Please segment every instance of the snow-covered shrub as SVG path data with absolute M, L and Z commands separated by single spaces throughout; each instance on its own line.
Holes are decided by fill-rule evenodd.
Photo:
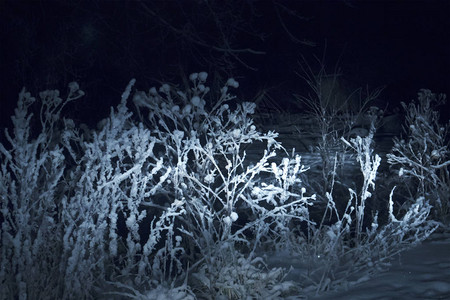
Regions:
M 191 290 L 201 294 L 235 297 L 250 295 L 277 295 L 288 290 L 289 284 L 282 284 L 282 269 L 263 270 L 263 262 L 256 258 L 255 250 L 263 245 L 271 247 L 288 239 L 289 227 L 293 220 L 308 220 L 308 206 L 311 199 L 301 187 L 298 175 L 305 171 L 299 156 L 279 159 L 275 150 L 282 149 L 274 132 L 260 133 L 251 118 L 255 108 L 253 103 L 232 104 L 228 89 L 239 85 L 234 79 L 229 79 L 215 100 L 205 85 L 207 74 L 203 72 L 189 76 L 193 87 L 185 92 L 165 84 L 157 91 L 154 87 L 147 93 L 137 91 L 133 97 L 140 123 L 126 106 L 134 83 L 133 79 L 122 96 L 122 101 L 98 129 L 80 131 L 72 120 L 59 118 L 62 107 L 83 94 L 76 84 L 70 84 L 69 98 L 61 100 L 57 91 L 46 91 L 41 94 L 41 131 L 33 141 L 30 135 L 32 115 L 28 113 L 28 108 L 34 100 L 28 93 L 21 93 L 14 121 L 14 137 L 7 136 L 11 149 L 1 145 L 1 256 L 1 285 L 6 297 L 26 299 L 28 295 L 63 299 L 112 297 L 151 298 L 154 290 L 164 289 L 166 295 L 192 295 Z M 239 281 L 232 283 L 227 272 L 216 273 L 217 267 L 221 270 L 238 270 Z M 248 159 L 246 149 L 255 144 L 260 159 Z M 225 249 L 236 258 L 228 261 L 218 249 Z M 198 282 L 199 274 L 207 277 L 210 283 Z
M 122 101 L 116 111 L 112 109 L 101 130 L 90 132 L 88 141 L 76 128 L 73 121 L 65 119 L 60 123 L 60 112 L 63 106 L 82 95 L 76 84 L 71 84 L 69 96 L 66 100 L 59 99 L 59 91 L 48 91 L 41 93 L 41 132 L 36 139 L 30 140 L 32 115 L 27 112 L 34 99 L 27 93 L 21 92 L 14 120 L 14 137 L 7 136 L 12 149 L 7 151 L 4 145 L 0 145 L 2 163 L 0 184 L 2 221 L 1 232 L 1 276 L 2 290 L 8 299 L 18 297 L 23 300 L 29 297 L 66 299 L 99 297 L 109 282 L 118 282 L 123 279 L 134 286 L 154 287 L 164 278 L 162 274 L 178 267 L 177 274 L 181 272 L 180 264 L 175 257 L 184 250 L 173 241 L 173 219 L 184 212 L 181 201 L 174 201 L 161 214 L 152 216 L 146 225 L 148 234 L 145 240 L 141 240 L 139 223 L 146 217 L 146 210 L 142 209 L 141 203 L 150 195 L 154 194 L 169 172 L 163 166 L 163 159 L 154 157 L 153 148 L 157 140 L 142 125 L 134 125 L 125 104 L 132 86 L 133 80 L 122 97 Z M 166 261 L 179 265 L 167 267 Z
M 277 299 L 294 291 L 295 287 L 293 282 L 283 280 L 287 272 L 282 268 L 275 268 L 269 269 L 262 258 L 258 257 L 251 258 L 241 253 L 234 248 L 225 245 L 220 249 L 216 249 L 216 253 L 207 264 L 202 264 L 200 268 L 193 274 L 193 285 L 198 287 L 199 291 L 198 296 L 202 299 Z
M 315 127 L 308 131 L 299 127 L 300 138 L 305 134 L 316 138 L 316 144 L 310 151 L 319 154 L 321 160 L 319 165 L 320 177 L 309 178 L 306 183 L 312 192 L 316 193 L 318 198 L 326 202 L 325 193 L 330 190 L 332 181 L 338 181 L 345 187 L 350 186 L 352 181 L 346 173 L 348 169 L 347 162 L 348 157 L 351 153 L 346 144 L 341 142 L 341 137 L 348 139 L 357 136 L 366 136 L 379 125 L 379 121 L 383 114 L 382 110 L 370 104 L 377 99 L 383 89 L 379 88 L 372 91 L 365 91 L 361 88 L 346 92 L 342 87 L 343 76 L 337 67 L 332 75 L 328 73 L 322 60 L 318 62 L 318 72 L 313 71 L 313 67 L 305 61 L 300 64 L 301 70 L 300 77 L 307 85 L 310 92 L 306 95 L 294 95 L 308 117 L 314 120 Z
M 439 114 L 435 107 L 444 103 L 446 96 L 443 94 L 437 95 L 426 89 L 422 89 L 418 94 L 418 101 L 407 104 L 401 102 L 406 115 L 404 130 L 405 138 L 395 138 L 392 153 L 387 155 L 389 164 L 396 169 L 402 189 L 407 191 L 409 198 L 413 200 L 424 197 L 429 200 L 434 207 L 434 217 L 443 220 L 450 212 L 450 181 L 449 177 L 450 163 L 450 152 L 448 148 L 450 123 L 443 125 L 439 123 Z
M 146 225 L 147 236 L 143 240 L 140 233 L 140 225 L 147 216 L 147 210 L 142 207 L 148 197 L 154 195 L 159 185 L 163 184 L 170 170 L 164 167 L 163 157 L 156 157 L 153 151 L 158 140 L 152 136 L 149 130 L 140 125 L 133 124 L 130 113 L 125 105 L 133 84 L 133 79 L 123 95 L 117 110 L 111 109 L 110 117 L 105 120 L 103 128 L 99 131 L 92 133 L 92 140 L 84 141 L 79 135 L 67 136 L 67 147 L 75 154 L 75 145 L 82 149 L 81 155 L 74 155 L 76 166 L 66 179 L 73 184 L 62 204 L 64 212 L 62 220 L 65 226 L 64 241 L 64 248 L 68 254 L 66 270 L 68 290 L 76 290 L 101 284 L 105 281 L 117 281 L 123 277 L 128 281 L 132 279 L 135 286 L 152 286 L 152 280 L 164 279 L 162 273 L 166 272 L 178 274 L 181 270 L 173 270 L 177 261 L 175 255 L 183 250 L 174 244 L 173 229 L 174 218 L 184 212 L 183 202 L 175 200 L 158 215 L 151 216 Z M 170 268 L 165 265 L 167 260 L 171 263 Z M 161 245 L 157 245 L 161 240 L 166 241 Z
M 426 239 L 437 227 L 437 222 L 427 220 L 431 207 L 428 201 L 421 197 L 412 205 L 406 208 L 406 213 L 397 219 L 393 212 L 394 194 L 394 188 L 391 192 L 387 206 L 390 218 L 386 224 L 378 224 L 378 211 L 367 211 L 366 204 L 375 189 L 376 173 L 382 159 L 377 155 L 373 156 L 372 144 L 373 132 L 364 138 L 358 137 L 349 141 L 341 139 L 356 152 L 356 156 L 363 178 L 359 193 L 349 187 L 349 199 L 344 210 L 340 212 L 337 207 L 333 195 L 334 180 L 331 185 L 331 191 L 326 193 L 328 201 L 327 208 L 319 224 L 309 223 L 307 234 L 301 234 L 293 239 L 291 251 L 307 262 L 307 271 L 304 278 L 305 291 L 312 290 L 317 294 L 326 290 L 345 288 L 349 284 L 369 279 L 371 275 L 385 268 L 392 257 Z
M 259 133 L 250 116 L 254 113 L 255 105 L 247 102 L 236 104 L 234 109 L 227 102 L 232 99 L 228 92 L 229 87 L 238 87 L 237 81 L 230 79 L 212 104 L 207 102 L 209 89 L 205 87 L 206 73 L 200 73 L 189 76 L 194 85 L 190 91 L 181 92 L 168 85 L 164 85 L 157 91 L 154 87 L 147 93 L 137 92 L 133 100 L 140 110 L 142 120 L 159 140 L 164 141 L 161 156 L 167 159 L 165 164 L 171 171 L 168 182 L 158 189 L 167 193 L 169 202 L 173 199 L 182 199 L 186 213 L 177 218 L 177 228 L 182 234 L 191 270 L 201 269 L 204 275 L 213 276 L 209 282 L 223 282 L 225 278 L 217 278 L 217 273 L 204 270 L 214 266 L 219 259 L 217 250 L 223 247 L 235 249 L 241 248 L 248 261 L 252 261 L 255 251 L 263 242 L 274 244 L 277 239 L 282 239 L 289 230 L 289 224 L 294 219 L 308 219 L 307 207 L 309 198 L 300 189 L 298 175 L 306 170 L 301 164 L 300 157 L 286 158 L 277 163 L 275 150 L 281 148 L 274 132 Z M 255 161 L 247 158 L 246 148 L 255 142 L 261 150 L 260 158 Z M 207 285 L 210 294 L 222 289 L 216 286 Z M 143 112 L 148 108 L 148 118 L 144 117 Z M 229 263 L 234 266 L 232 261 L 222 263 Z
M 41 92 L 40 127 L 33 132 L 31 106 L 36 100 L 24 91 L 19 95 L 18 107 L 13 118 L 14 135 L 6 134 L 10 147 L 0 144 L 1 250 L 0 288 L 6 299 L 48 298 L 63 299 L 125 298 L 138 299 L 185 299 L 206 298 L 217 299 L 278 298 L 298 290 L 294 283 L 285 281 L 286 270 L 267 266 L 260 252 L 267 250 L 279 251 L 286 248 L 309 264 L 308 274 L 301 284 L 321 291 L 334 288 L 362 274 L 369 274 L 393 255 L 426 238 L 435 228 L 435 224 L 427 219 L 430 210 L 427 195 L 420 197 L 400 215 L 394 213 L 394 190 L 385 205 L 389 215 L 387 224 L 378 224 L 378 214 L 367 210 L 366 202 L 373 194 L 380 157 L 372 155 L 373 127 L 367 137 L 343 141 L 347 147 L 354 149 L 363 175 L 359 189 L 348 189 L 349 196 L 345 209 L 338 209 L 335 195 L 337 159 L 333 163 L 328 191 L 323 196 L 327 203 L 321 221 L 316 223 L 310 218 L 309 208 L 316 203 L 316 195 L 309 196 L 300 177 L 306 170 L 299 155 L 286 155 L 274 132 L 261 133 L 253 123 L 254 103 L 234 101 L 228 90 L 239 86 L 233 78 L 216 94 L 206 86 L 207 73 L 201 72 L 190 75 L 192 87 L 183 91 L 166 83 L 147 92 L 136 91 L 132 97 L 135 106 L 134 115 L 128 103 L 135 81 L 131 81 L 123 94 L 120 103 L 98 129 L 79 130 L 73 120 L 60 118 L 62 107 L 83 95 L 75 83 L 69 85 L 69 97 L 62 101 L 58 91 Z M 438 161 L 438 168 L 447 167 L 448 162 Z
M 0 144 L 0 207 L 1 211 L 0 240 L 1 249 L 0 266 L 0 283 L 2 299 L 26 299 L 61 298 L 65 276 L 63 254 L 63 244 L 64 228 L 61 222 L 64 214 L 62 210 L 64 199 L 64 174 L 66 166 L 63 147 L 59 144 L 61 137 L 57 127 L 62 107 L 69 102 L 84 95 L 73 82 L 69 87 L 69 96 L 64 100 L 60 99 L 58 90 L 42 92 L 40 96 L 42 102 L 39 119 L 41 128 L 41 133 L 31 131 L 31 124 L 36 121 L 28 109 L 37 100 L 24 90 L 19 95 L 18 105 L 12 118 L 14 127 L 12 136 L 5 129 L 5 134 L 10 147 Z

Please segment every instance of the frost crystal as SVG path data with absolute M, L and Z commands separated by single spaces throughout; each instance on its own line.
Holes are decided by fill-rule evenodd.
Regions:
M 237 139 L 239 138 L 241 134 L 241 130 L 239 129 L 235 129 L 233 132 L 233 137 Z
M 208 76 L 208 73 L 204 72 L 200 72 L 199 75 L 199 80 L 203 82 L 205 82 Z
M 192 106 L 189 104 L 187 104 L 183 109 L 183 115 L 189 115 L 191 112 Z
M 237 88 L 239 87 L 239 83 L 237 81 L 236 82 L 234 78 L 230 78 L 229 80 L 228 78 L 227 85 L 232 87 Z
M 201 100 L 198 96 L 194 96 L 191 100 L 192 105 L 195 107 L 201 106 L 200 105 Z
M 178 105 L 174 105 L 171 110 L 173 113 L 178 113 L 180 111 L 180 107 Z
M 153 88 L 150 88 L 149 93 L 150 95 L 154 96 L 158 95 L 158 93 L 155 87 L 151 87 Z
M 242 105 L 244 113 L 250 114 L 254 114 L 256 106 L 256 104 L 251 102 L 244 102 Z
M 228 216 L 223 219 L 225 224 L 228 226 L 231 226 L 232 222 L 231 218 Z
M 160 89 L 160 91 L 166 93 L 166 94 L 170 92 L 170 86 L 167 84 L 163 84 Z
M 189 79 L 192 81 L 193 81 L 197 80 L 198 76 L 198 73 L 193 73 L 189 75 Z
M 205 178 L 205 182 L 208 184 L 210 184 L 214 182 L 214 178 L 213 174 L 209 173 L 211 174 L 208 174 Z

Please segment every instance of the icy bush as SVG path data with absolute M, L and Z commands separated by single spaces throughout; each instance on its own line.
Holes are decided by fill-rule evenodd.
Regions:
M 393 204 L 394 188 L 391 192 L 388 202 L 389 210 L 389 221 L 385 224 L 378 224 L 378 211 L 367 211 L 366 202 L 375 190 L 376 173 L 382 159 L 377 155 L 372 155 L 372 148 L 373 130 L 368 136 L 364 138 L 358 137 L 349 141 L 342 138 L 343 142 L 353 149 L 356 153 L 363 179 L 359 192 L 349 188 L 349 199 L 343 211 L 339 211 L 333 196 L 334 178 L 331 183 L 331 191 L 326 193 L 328 201 L 326 210 L 319 224 L 309 223 L 307 233 L 294 236 L 290 244 L 292 253 L 301 257 L 306 263 L 306 271 L 303 283 L 305 292 L 312 291 L 317 294 L 324 291 L 345 288 L 350 284 L 369 279 L 371 275 L 385 269 L 392 257 L 425 240 L 438 226 L 436 222 L 427 220 L 431 207 L 428 200 L 422 197 L 417 199 L 414 204 L 406 208 L 406 214 L 397 219 L 393 212 Z M 370 212 L 370 218 L 365 217 Z M 371 224 L 365 225 L 371 219 Z
M 122 96 L 122 100 L 98 130 L 78 130 L 72 120 L 59 118 L 63 106 L 82 95 L 76 84 L 71 84 L 68 99 L 60 100 L 58 91 L 41 92 L 41 133 L 31 141 L 30 132 L 32 117 L 27 110 L 34 100 L 27 92 L 20 95 L 14 122 L 14 137 L 7 135 L 11 150 L 1 145 L 1 178 L 2 246 L 1 275 L 2 291 L 9 297 L 27 298 L 31 295 L 46 298 L 99 298 L 107 290 L 109 295 L 143 297 L 162 285 L 171 287 L 172 292 L 181 291 L 190 273 L 206 276 L 212 284 L 194 283 L 197 290 L 220 296 L 224 290 L 234 290 L 231 294 L 242 295 L 242 288 L 230 286 L 228 277 L 218 277 L 213 267 L 220 259 L 215 249 L 228 248 L 239 260 L 221 262 L 222 267 L 231 268 L 246 261 L 249 268 L 240 271 L 241 284 L 261 270 L 254 266 L 256 248 L 263 243 L 272 243 L 285 236 L 292 219 L 308 220 L 308 198 L 293 187 L 299 185 L 298 174 L 305 171 L 299 156 L 276 161 L 276 150 L 281 148 L 274 132 L 262 133 L 257 130 L 251 118 L 255 108 L 254 103 L 227 104 L 233 99 L 228 90 L 239 86 L 234 79 L 229 79 L 216 98 L 208 98 L 209 88 L 205 86 L 207 73 L 191 74 L 192 88 L 183 92 L 167 84 L 146 93 L 137 91 L 133 97 L 140 123 L 126 106 L 135 80 L 132 80 Z M 277 270 L 267 270 L 268 280 L 258 280 L 258 292 L 277 294 L 281 287 L 274 284 L 281 279 Z M 247 160 L 245 147 L 255 142 L 262 147 L 260 160 Z
M 295 289 L 294 282 L 284 281 L 287 271 L 281 268 L 276 268 L 268 269 L 262 258 L 256 257 L 251 259 L 238 252 L 232 247 L 224 247 L 221 249 L 217 249 L 212 261 L 207 264 L 203 264 L 197 272 L 193 273 L 194 285 L 200 289 L 199 298 L 204 299 L 277 299 L 284 295 L 287 295 Z
M 164 86 L 157 91 L 154 87 L 146 94 L 138 91 L 133 99 L 138 108 L 148 109 L 148 117 L 142 119 L 164 145 L 162 156 L 167 159 L 165 165 L 171 169 L 170 182 L 159 188 L 170 194 L 169 199 L 183 199 L 185 206 L 186 214 L 177 218 L 179 225 L 178 230 L 183 236 L 183 242 L 189 253 L 190 269 L 200 268 L 205 276 L 218 276 L 212 270 L 204 271 L 215 265 L 217 250 L 223 247 L 234 249 L 238 246 L 242 249 L 246 249 L 247 261 L 252 261 L 256 248 L 263 242 L 272 242 L 281 237 L 289 230 L 288 226 L 293 219 L 308 220 L 308 212 L 307 208 L 309 197 L 292 189 L 300 183 L 297 176 L 306 170 L 301 164 L 300 157 L 284 158 L 280 164 L 275 161 L 276 151 L 282 147 L 275 139 L 277 135 L 273 132 L 261 133 L 257 130 L 251 118 L 256 104 L 246 102 L 238 104 L 234 110 L 227 102 L 233 98 L 228 93 L 228 87 L 237 87 L 237 82 L 229 79 L 215 103 L 208 110 L 206 101 L 209 89 L 204 86 L 201 74 L 192 74 L 190 78 L 194 86 L 190 91 L 180 92 L 169 86 Z M 248 161 L 245 148 L 253 143 L 258 143 L 263 149 L 259 161 Z M 217 286 L 201 284 L 200 289 L 209 288 L 208 294 L 215 293 Z M 209 278 L 209 282 L 221 282 L 216 280 Z M 260 179 L 265 174 L 266 180 Z
M 24 90 L 19 95 L 18 105 L 12 118 L 14 127 L 12 136 L 5 130 L 6 137 L 12 148 L 8 150 L 0 143 L 0 164 L 1 229 L 0 242 L 1 246 L 0 271 L 0 280 L 3 297 L 12 299 L 43 298 L 58 298 L 61 294 L 65 274 L 64 269 L 63 244 L 64 228 L 61 224 L 64 213 L 62 209 L 64 199 L 64 175 L 66 164 L 64 160 L 63 148 L 54 141 L 59 139 L 57 125 L 62 107 L 69 102 L 83 96 L 77 85 L 72 83 L 68 97 L 64 100 L 60 99 L 58 91 L 47 91 L 40 94 L 42 103 L 40 118 L 41 132 L 38 134 L 31 131 L 33 116 L 29 111 L 30 106 L 37 100 Z
M 443 125 L 439 123 L 439 115 L 436 109 L 438 105 L 443 104 L 446 98 L 444 94 L 437 95 L 428 90 L 422 89 L 418 94 L 418 101 L 407 104 L 402 103 L 406 116 L 404 129 L 405 137 L 394 139 L 394 145 L 392 153 L 388 154 L 388 163 L 397 170 L 401 187 L 407 190 L 411 199 L 415 199 L 424 197 L 430 200 L 434 208 L 434 216 L 439 219 L 444 219 L 450 214 L 450 181 L 449 177 L 450 163 L 450 152 L 448 148 L 449 139 L 448 135 L 450 123 Z M 412 185 L 413 189 L 409 189 Z
M 318 61 L 318 66 L 312 66 L 304 59 L 299 64 L 301 70 L 298 74 L 307 85 L 309 89 L 307 96 L 301 95 L 294 95 L 305 112 L 306 116 L 314 121 L 314 128 L 309 130 L 298 128 L 300 134 L 299 139 L 305 134 L 316 138 L 316 144 L 309 150 L 320 155 L 320 162 L 318 166 L 321 177 L 304 183 L 321 199 L 326 202 L 325 193 L 331 189 L 332 180 L 337 180 L 348 186 L 349 181 L 345 173 L 346 161 L 350 150 L 345 143 L 340 142 L 341 136 L 347 139 L 357 136 L 366 136 L 379 125 L 379 121 L 384 111 L 370 104 L 379 97 L 382 90 L 381 87 L 371 91 L 360 88 L 348 92 L 342 85 L 344 78 L 337 67 L 330 75 L 326 70 L 324 62 Z M 317 72 L 312 70 L 318 68 Z
M 311 266 L 300 285 L 321 291 L 341 285 L 355 274 L 369 273 L 394 254 L 423 239 L 436 228 L 427 218 L 430 208 L 426 195 L 420 197 L 399 216 L 394 211 L 394 192 L 386 203 L 390 218 L 388 224 L 378 224 L 376 212 L 368 212 L 365 204 L 375 189 L 376 173 L 381 160 L 370 149 L 372 135 L 343 142 L 355 151 L 363 176 L 360 190 L 349 189 L 349 199 L 344 211 L 338 209 L 334 199 L 335 179 L 331 178 L 329 191 L 321 197 L 328 201 L 320 223 L 310 219 L 309 210 L 316 201 L 316 195 L 309 194 L 300 178 L 306 170 L 299 155 L 287 155 L 274 132 L 261 133 L 253 123 L 254 103 L 235 101 L 229 90 L 240 86 L 236 80 L 230 78 L 219 91 L 211 91 L 206 85 L 207 73 L 201 72 L 190 75 L 191 87 L 183 91 L 168 83 L 145 92 L 133 91 L 134 79 L 129 83 L 118 105 L 97 129 L 79 129 L 73 120 L 61 118 L 61 110 L 68 103 L 83 95 L 75 83 L 70 84 L 68 98 L 61 99 L 57 90 L 40 93 L 40 104 L 23 90 L 13 117 L 13 134 L 5 133 L 9 146 L 0 144 L 1 250 L 0 280 L 2 295 L 7 299 L 47 298 L 56 299 L 192 299 L 198 298 L 221 299 L 273 299 L 299 292 L 299 283 L 286 282 L 286 269 L 269 267 L 260 251 L 277 251 L 287 247 Z M 30 107 L 37 104 L 40 109 L 39 119 L 33 118 Z M 367 229 L 367 216 L 373 214 L 372 225 Z M 439 169 L 449 163 L 439 161 Z M 129 107 L 131 97 L 135 108 Z

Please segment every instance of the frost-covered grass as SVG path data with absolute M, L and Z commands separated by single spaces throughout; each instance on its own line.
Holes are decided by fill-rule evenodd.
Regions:
M 71 83 L 67 99 L 61 99 L 58 91 L 42 91 L 39 102 L 23 89 L 19 96 L 18 106 L 13 117 L 13 133 L 6 131 L 7 145 L 0 144 L 1 247 L 0 276 L 2 299 L 46 298 L 65 299 L 129 298 L 134 299 L 205 299 L 271 299 L 303 294 L 312 290 L 318 293 L 343 286 L 357 274 L 371 276 L 392 256 L 424 240 L 438 225 L 428 217 L 436 198 L 428 193 L 414 194 L 398 213 L 395 188 L 385 200 L 384 212 L 369 211 L 365 203 L 373 196 L 380 159 L 371 148 L 373 135 L 340 141 L 354 151 L 362 176 L 355 187 L 346 186 L 347 194 L 336 194 L 334 186 L 342 185 L 336 176 L 337 159 L 327 189 L 320 195 L 309 191 L 302 179 L 309 175 L 299 155 L 289 154 L 277 140 L 276 131 L 261 132 L 253 122 L 255 103 L 236 101 L 229 90 L 240 86 L 234 79 L 229 79 L 220 91 L 212 91 L 206 86 L 207 74 L 202 72 L 190 75 L 191 88 L 182 91 L 169 83 L 145 92 L 133 91 L 134 79 L 127 87 L 118 106 L 113 109 L 98 129 L 89 129 L 61 116 L 61 110 L 69 102 L 83 96 L 76 83 Z M 264 258 L 267 253 L 278 254 L 284 251 L 304 262 L 303 277 L 288 281 L 288 269 L 270 267 Z M 420 161 L 429 172 L 435 170 L 448 177 L 448 152 L 443 137 L 438 160 Z M 259 148 L 259 158 L 248 159 L 246 150 L 249 146 Z M 396 150 L 391 158 L 412 160 L 415 156 Z M 29 113 L 31 104 L 41 108 L 38 118 Z M 378 212 L 388 216 L 384 222 L 378 222 Z M 433 188 L 432 184 L 440 181 L 427 181 L 427 189 Z M 319 213 L 310 211 L 317 206 L 323 210 Z M 40 124 L 39 129 L 31 126 L 32 122 Z M 408 139 L 414 141 L 416 130 Z

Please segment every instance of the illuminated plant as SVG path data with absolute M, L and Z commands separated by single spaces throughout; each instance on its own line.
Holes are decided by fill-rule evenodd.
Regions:
M 404 130 L 405 138 L 395 138 L 392 153 L 388 154 L 388 162 L 397 172 L 402 187 L 408 191 L 411 199 L 416 199 L 421 196 L 429 199 L 434 208 L 434 216 L 439 219 L 444 219 L 450 212 L 450 181 L 449 177 L 450 163 L 450 152 L 448 148 L 449 139 L 448 138 L 450 123 L 443 125 L 439 123 L 439 114 L 435 108 L 444 103 L 446 98 L 443 94 L 437 95 L 428 90 L 422 89 L 418 94 L 418 102 L 413 101 L 408 104 L 401 102 L 406 115 Z
M 0 144 L 0 276 L 1 290 L 6 299 L 48 298 L 53 299 L 87 299 L 112 298 L 151 299 L 158 295 L 179 299 L 210 298 L 214 299 L 277 298 L 300 292 L 299 286 L 319 292 L 338 287 L 357 274 L 369 275 L 393 255 L 424 239 L 437 227 L 427 219 L 430 209 L 427 192 L 432 186 L 425 180 L 423 194 L 398 217 L 394 212 L 394 190 L 385 205 L 389 215 L 386 224 L 378 224 L 377 212 L 368 211 L 366 203 L 375 189 L 375 180 L 380 158 L 372 153 L 372 129 L 367 137 L 340 141 L 355 152 L 362 174 L 362 186 L 350 190 L 346 207 L 342 211 L 336 207 L 334 190 L 337 159 L 333 165 L 328 189 L 323 196 L 326 201 L 322 221 L 315 223 L 310 216 L 310 207 L 317 203 L 316 195 L 309 194 L 301 179 L 307 170 L 299 155 L 288 156 L 272 130 L 262 134 L 253 123 L 254 103 L 236 101 L 228 90 L 239 87 L 235 79 L 229 79 L 216 94 L 206 86 L 207 74 L 202 72 L 189 75 L 191 88 L 181 91 L 174 85 L 164 84 L 147 92 L 133 91 L 135 80 L 131 80 L 119 102 L 97 129 L 79 129 L 73 120 L 61 118 L 61 110 L 68 103 L 84 95 L 75 83 L 70 84 L 67 99 L 61 99 L 58 91 L 42 91 L 39 120 L 35 120 L 30 112 L 37 101 L 24 91 L 19 94 L 18 106 L 13 117 L 13 134 L 5 133 L 9 146 Z M 287 249 L 308 264 L 308 275 L 300 282 L 286 282 L 286 269 L 269 266 L 263 252 L 278 254 L 281 249 Z M 428 171 L 447 170 L 448 162 L 442 158 L 432 165 L 421 165 Z M 418 143 L 410 142 L 409 149 L 427 154 Z M 421 136 L 421 131 L 412 131 L 412 141 Z M 408 165 L 409 160 L 393 157 Z M 367 227 L 367 216 L 374 214 Z M 134 108 L 130 108 L 129 98 L 134 102 Z M 429 138 L 437 145 L 438 138 Z

